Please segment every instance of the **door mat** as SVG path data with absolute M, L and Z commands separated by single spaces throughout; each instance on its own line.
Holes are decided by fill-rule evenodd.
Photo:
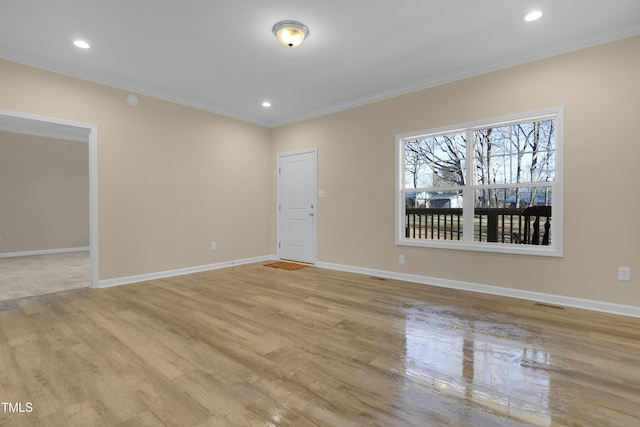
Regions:
M 308 264 L 297 263 L 295 262 L 277 261 L 279 262 L 274 262 L 267 264 L 263 265 L 265 266 L 282 269 L 287 270 L 296 270 L 312 266 Z

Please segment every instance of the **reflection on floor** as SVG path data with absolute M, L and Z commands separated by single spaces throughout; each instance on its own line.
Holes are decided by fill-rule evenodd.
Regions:
M 32 402 L 33 412 L 0 415 L 0 425 L 47 425 L 306 426 L 454 426 L 458 427 L 583 426 L 639 426 L 640 411 L 640 320 L 493 296 L 450 290 L 312 267 L 286 272 L 257 263 L 97 290 L 90 289 L 7 302 L 0 310 L 0 393 L 15 402 Z
M 86 287 L 90 286 L 90 271 L 89 250 L 80 252 L 74 252 L 40 255 L 6 258 L 0 258 L 0 300 L 5 300 L 53 293 Z
M 536 425 L 546 426 L 551 424 L 550 399 L 550 370 L 552 366 L 550 353 L 545 349 L 539 349 L 535 341 L 537 333 L 524 325 L 504 323 L 505 317 L 487 311 L 480 316 L 472 311 L 463 318 L 455 309 L 411 307 L 406 310 L 407 315 L 405 324 L 406 356 L 405 375 L 429 383 L 444 394 L 471 402 L 475 405 L 499 412 L 508 406 L 511 417 Z M 515 341 L 523 344 L 514 346 Z

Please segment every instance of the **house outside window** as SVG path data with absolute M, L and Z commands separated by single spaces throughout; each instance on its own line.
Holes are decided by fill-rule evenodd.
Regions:
M 563 199 L 562 194 L 563 160 L 563 108 L 534 112 L 450 127 L 403 134 L 396 137 L 396 244 L 403 245 L 554 256 L 562 256 Z

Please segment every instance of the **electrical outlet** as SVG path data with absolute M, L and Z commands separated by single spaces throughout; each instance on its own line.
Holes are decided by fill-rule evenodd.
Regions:
M 399 255 L 399 256 L 398 260 L 399 264 L 404 264 L 405 262 L 405 256 L 403 255 Z
M 217 249 L 217 245 L 216 242 L 211 242 L 211 250 L 215 250 Z
M 619 267 L 618 270 L 618 280 L 623 281 L 630 281 L 630 268 L 626 267 Z

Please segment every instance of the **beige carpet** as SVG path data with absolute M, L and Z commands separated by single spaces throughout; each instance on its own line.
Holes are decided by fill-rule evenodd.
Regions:
M 90 286 L 90 263 L 88 251 L 7 258 L 0 258 L 0 300 L 6 300 L 31 296 L 42 295 L 86 287 Z

